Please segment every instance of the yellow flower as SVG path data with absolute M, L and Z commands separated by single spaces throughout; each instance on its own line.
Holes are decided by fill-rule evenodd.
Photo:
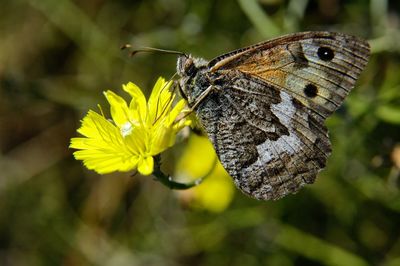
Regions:
M 175 106 L 171 106 L 176 95 L 169 90 L 173 81 L 166 82 L 161 76 L 155 84 L 148 103 L 139 87 L 131 82 L 121 87 L 132 97 L 129 104 L 122 98 L 110 90 L 103 92 L 110 105 L 111 121 L 90 109 L 82 121 L 82 125 L 77 131 L 85 137 L 71 139 L 70 148 L 79 149 L 73 153 L 77 160 L 83 160 L 84 166 L 101 174 L 117 171 L 128 171 L 136 169 L 143 175 L 148 175 L 152 173 L 154 168 L 154 156 L 162 152 L 174 144 L 177 132 L 185 126 L 190 124 L 190 120 L 176 118 L 184 112 L 185 101 L 180 99 Z
M 187 146 L 177 165 L 175 173 L 178 180 L 183 180 L 192 179 L 195 177 L 204 177 L 204 179 L 200 185 L 187 190 L 178 192 L 182 201 L 191 206 L 198 209 L 205 209 L 212 212 L 221 212 L 227 208 L 234 197 L 235 189 L 231 178 L 217 159 L 216 154 L 210 142 L 207 138 L 192 134 L 189 139 Z

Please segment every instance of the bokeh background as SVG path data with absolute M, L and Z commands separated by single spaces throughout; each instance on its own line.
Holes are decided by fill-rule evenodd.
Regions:
M 400 196 L 399 191 L 400 153 L 400 1 L 391 0 L 318 0 L 156 0 L 152 1 L 106 0 L 0 0 L 0 265 L 320 265 L 400 265 Z M 371 60 L 344 106 L 327 121 L 331 134 L 333 152 L 325 171 L 321 172 L 315 184 L 277 202 L 261 202 L 248 198 L 235 189 L 223 170 L 217 167 L 201 186 L 179 193 L 168 189 L 152 177 L 118 173 L 101 176 L 84 168 L 80 161 L 75 161 L 68 146 L 88 109 L 97 109 L 98 103 L 108 110 L 102 91 L 110 89 L 120 93 L 122 84 L 133 81 L 148 93 L 158 76 L 171 77 L 175 71 L 176 55 L 142 54 L 132 58 L 118 48 L 125 43 L 184 51 L 209 59 L 228 51 L 283 34 L 303 30 L 331 30 L 354 34 L 369 40 L 372 48 Z M 177 176 L 200 176 L 212 166 L 211 153 L 206 139 L 195 135 L 164 154 L 166 171 Z

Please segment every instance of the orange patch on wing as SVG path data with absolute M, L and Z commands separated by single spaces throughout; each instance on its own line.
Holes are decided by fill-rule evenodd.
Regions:
M 280 86 L 284 86 L 288 74 L 286 71 L 282 71 L 282 68 L 293 62 L 282 60 L 287 52 L 282 49 L 280 51 L 272 53 L 268 51 L 258 53 L 248 58 L 240 64 L 234 67 L 234 69 L 250 75 L 255 76 L 264 80 Z

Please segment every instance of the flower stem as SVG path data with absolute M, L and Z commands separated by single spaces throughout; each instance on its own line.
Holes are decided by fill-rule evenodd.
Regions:
M 190 182 L 186 183 L 183 183 L 174 181 L 172 177 L 163 173 L 160 168 L 161 166 L 161 156 L 159 154 L 154 157 L 155 161 L 153 174 L 156 178 L 156 179 L 166 186 L 171 189 L 182 190 L 188 189 L 198 185 L 201 184 L 204 179 L 214 170 L 216 164 L 215 162 L 213 166 L 207 174 Z

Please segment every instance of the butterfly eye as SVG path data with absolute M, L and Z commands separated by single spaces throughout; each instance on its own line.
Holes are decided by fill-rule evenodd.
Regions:
M 334 57 L 334 51 L 331 49 L 327 47 L 319 47 L 317 53 L 318 57 L 322 60 L 325 61 L 329 61 L 333 59 Z
M 196 71 L 196 66 L 195 68 L 194 61 L 190 58 L 188 58 L 184 64 L 184 71 L 188 76 L 192 76 Z

